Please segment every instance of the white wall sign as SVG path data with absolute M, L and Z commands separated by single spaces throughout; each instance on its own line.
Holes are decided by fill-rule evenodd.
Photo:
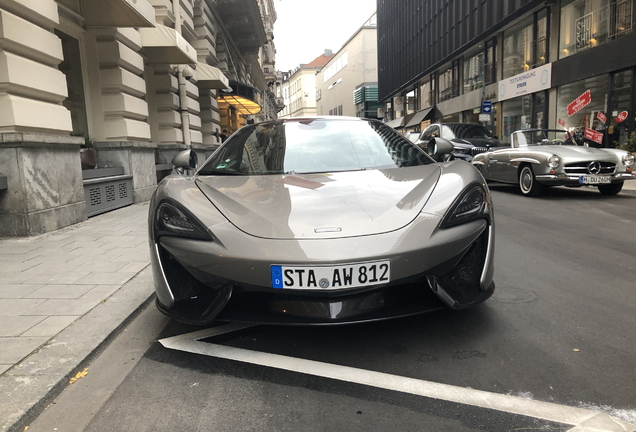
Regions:
M 498 83 L 498 101 L 501 101 L 549 89 L 551 86 L 552 64 L 550 63 L 531 70 L 503 80 Z

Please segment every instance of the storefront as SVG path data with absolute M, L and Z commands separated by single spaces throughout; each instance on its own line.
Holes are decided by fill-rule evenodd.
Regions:
M 503 119 L 501 139 L 505 142 L 509 142 L 510 136 L 515 130 L 533 128 L 543 128 L 547 127 L 548 106 L 547 102 L 548 96 L 548 91 L 551 87 L 552 65 L 548 64 L 500 81 L 498 98 L 502 105 Z

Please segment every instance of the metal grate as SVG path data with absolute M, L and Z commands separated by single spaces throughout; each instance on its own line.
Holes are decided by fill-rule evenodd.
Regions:
M 93 188 L 89 188 L 89 199 L 87 200 L 90 204 L 92 206 L 101 204 L 102 200 L 101 193 L 101 188 L 97 187 Z
M 127 185 L 125 182 L 119 184 L 119 197 L 120 199 L 124 199 L 128 197 L 128 190 Z
M 84 191 L 88 217 L 118 208 L 133 204 L 132 184 L 132 176 L 119 176 L 115 177 L 107 177 L 84 180 Z
M 115 190 L 115 186 L 113 185 L 109 185 L 105 187 L 106 202 L 111 202 L 115 200 L 116 199 Z

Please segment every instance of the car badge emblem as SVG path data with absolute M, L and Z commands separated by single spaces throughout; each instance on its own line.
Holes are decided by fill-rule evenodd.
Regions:
M 591 174 L 599 174 L 601 170 L 601 166 L 599 162 L 594 161 L 589 164 L 588 165 L 588 172 Z
M 328 280 L 329 279 L 323 278 L 319 280 L 319 286 L 322 288 L 328 288 L 330 284 Z
M 339 227 L 319 227 L 321 228 L 316 228 L 314 229 L 315 233 L 324 233 L 337 232 L 341 232 L 343 228 Z

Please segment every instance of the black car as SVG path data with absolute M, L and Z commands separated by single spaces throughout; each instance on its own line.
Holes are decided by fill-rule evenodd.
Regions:
M 445 123 L 443 124 L 431 124 L 424 129 L 416 143 L 420 147 L 425 149 L 432 138 L 440 137 L 450 141 L 454 147 L 452 154 L 456 159 L 461 159 L 470 162 L 475 155 L 488 151 L 493 147 L 497 147 L 501 146 L 501 142 L 485 127 L 480 124 L 466 123 Z

